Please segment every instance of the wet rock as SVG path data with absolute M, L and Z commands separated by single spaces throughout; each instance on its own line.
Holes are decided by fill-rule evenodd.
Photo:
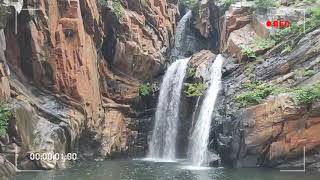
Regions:
M 12 176 L 16 174 L 16 169 L 14 165 L 10 162 L 3 156 L 1 154 L 0 159 L 0 178 L 3 179 L 7 179 Z
M 6 49 L 5 38 L 3 29 L 0 29 L 0 100 L 2 101 L 6 101 L 9 99 L 10 95 L 10 88 L 8 75 L 9 77 L 10 73 L 10 72 L 7 65 L 5 55 L 4 57 L 4 52 Z

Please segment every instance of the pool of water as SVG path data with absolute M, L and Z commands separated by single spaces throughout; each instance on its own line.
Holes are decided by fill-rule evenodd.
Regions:
M 180 161 L 167 163 L 165 162 L 157 162 L 138 160 L 134 160 L 130 161 L 105 161 L 95 162 L 91 161 L 79 162 L 67 169 L 63 170 L 46 171 L 34 173 L 20 173 L 11 179 L 14 180 L 320 180 L 320 172 L 308 172 L 304 173 L 298 172 L 280 172 L 279 170 L 263 169 L 240 169 L 218 168 L 200 168 L 191 166 Z

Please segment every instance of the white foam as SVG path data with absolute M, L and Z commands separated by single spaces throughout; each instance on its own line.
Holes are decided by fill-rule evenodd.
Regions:
M 170 159 L 163 159 L 149 158 L 145 158 L 141 159 L 133 159 L 136 160 L 144 161 L 155 162 L 163 162 L 172 163 L 176 163 L 177 161 Z
M 199 171 L 203 170 L 207 170 L 211 169 L 211 167 L 201 166 L 193 166 L 189 165 L 191 166 L 180 166 L 181 169 L 188 170 Z

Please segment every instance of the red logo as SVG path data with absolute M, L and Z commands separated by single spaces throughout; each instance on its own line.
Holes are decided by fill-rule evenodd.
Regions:
M 266 27 L 269 28 L 277 28 L 281 29 L 290 27 L 291 26 L 291 22 L 287 20 L 273 20 L 275 21 L 268 20 L 266 23 Z

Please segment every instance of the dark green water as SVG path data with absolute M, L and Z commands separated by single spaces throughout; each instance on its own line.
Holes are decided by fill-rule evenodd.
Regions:
M 320 172 L 292 173 L 285 173 L 277 170 L 261 169 L 238 169 L 218 168 L 214 168 L 198 170 L 191 170 L 186 168 L 182 165 L 177 163 L 160 163 L 141 161 L 106 161 L 102 162 L 81 162 L 66 170 L 46 171 L 38 173 L 22 173 L 13 178 L 16 180 L 320 180 Z

